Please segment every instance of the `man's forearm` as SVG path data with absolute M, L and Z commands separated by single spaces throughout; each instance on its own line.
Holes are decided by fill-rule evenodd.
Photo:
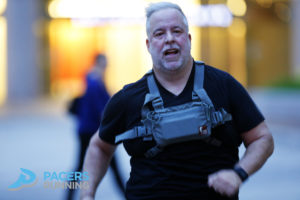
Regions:
M 89 187 L 86 189 L 81 191 L 81 199 L 86 199 L 84 198 L 89 197 L 94 198 L 97 187 L 100 181 L 101 181 L 105 174 L 109 165 L 113 152 L 110 148 L 108 152 L 107 149 L 103 148 L 100 142 L 100 146 L 99 144 L 99 138 L 95 138 L 93 135 L 93 138 L 92 138 L 86 154 L 83 169 L 83 171 L 88 173 L 89 177 Z
M 274 148 L 274 145 L 272 136 L 268 134 L 263 136 L 257 140 L 247 146 L 246 151 L 242 158 L 237 164 L 241 167 L 250 175 L 254 173 L 261 168 L 266 161 L 273 152 Z

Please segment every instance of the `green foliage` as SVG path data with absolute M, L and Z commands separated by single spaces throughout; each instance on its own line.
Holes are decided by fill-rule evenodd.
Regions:
M 277 80 L 271 83 L 269 86 L 273 88 L 291 89 L 300 89 L 300 76 L 294 77 L 287 76 L 289 77 L 284 77 Z

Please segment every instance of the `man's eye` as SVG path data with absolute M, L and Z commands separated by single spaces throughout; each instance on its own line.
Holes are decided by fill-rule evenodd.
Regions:
M 177 33 L 181 33 L 183 31 L 179 30 L 175 30 L 172 32 Z
M 158 37 L 163 35 L 163 32 L 158 32 L 153 35 L 156 37 Z

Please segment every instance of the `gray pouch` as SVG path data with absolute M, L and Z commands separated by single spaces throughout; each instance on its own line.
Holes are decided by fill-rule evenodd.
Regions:
M 211 128 L 209 120 L 210 118 L 210 108 L 207 104 L 200 102 L 195 102 L 172 107 L 161 110 L 162 112 L 153 111 L 149 113 L 151 116 L 154 122 L 152 129 L 153 136 L 157 144 L 162 147 L 171 144 L 190 140 L 199 139 L 203 139 L 209 137 L 211 133 Z

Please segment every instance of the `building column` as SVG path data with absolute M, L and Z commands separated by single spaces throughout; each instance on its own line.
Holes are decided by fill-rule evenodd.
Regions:
M 292 69 L 291 74 L 294 76 L 300 76 L 300 33 L 300 1 L 298 0 L 292 0 L 291 4 L 292 12 L 292 33 L 291 42 L 292 50 L 291 54 L 292 58 Z
M 18 101 L 30 100 L 36 98 L 40 92 L 40 82 L 39 78 L 40 76 L 38 64 L 37 65 L 38 57 L 37 40 L 34 31 L 35 25 L 39 17 L 39 0 L 8 0 L 7 3 L 6 17 L 7 21 L 7 103 Z

